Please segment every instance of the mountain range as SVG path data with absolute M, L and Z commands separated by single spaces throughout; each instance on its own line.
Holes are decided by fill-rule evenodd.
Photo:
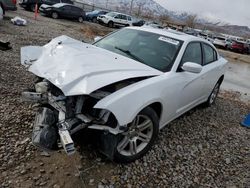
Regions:
M 184 12 L 182 13 L 177 13 L 173 11 L 169 10 L 166 9 L 159 4 L 153 0 L 76 0 L 78 1 L 82 1 L 89 4 L 94 4 L 97 6 L 105 8 L 112 10 L 118 10 L 128 14 L 131 14 L 131 6 L 132 8 L 134 13 L 145 12 L 149 13 L 156 15 L 168 15 L 169 18 L 174 22 L 180 22 L 184 23 L 187 18 L 190 15 Z M 196 21 L 200 27 L 206 28 L 208 29 L 212 29 L 218 32 L 221 32 L 234 35 L 250 37 L 250 29 L 246 26 L 242 26 L 226 24 L 218 24 L 209 22 L 206 18 L 201 18 L 198 16 L 196 20 Z

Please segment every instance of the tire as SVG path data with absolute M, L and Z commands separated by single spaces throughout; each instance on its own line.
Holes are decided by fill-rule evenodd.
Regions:
M 205 103 L 204 103 L 206 107 L 208 107 L 212 106 L 215 102 L 219 92 L 221 83 L 219 80 L 214 87 L 210 95 Z
M 54 19 L 58 19 L 59 16 L 57 12 L 52 12 L 51 17 Z
M 82 23 L 83 21 L 83 17 L 80 16 L 78 19 L 78 22 Z
M 140 113 L 139 112 L 131 124 L 128 125 L 129 130 L 119 135 L 119 140 L 115 150 L 114 156 L 114 160 L 117 162 L 122 163 L 127 163 L 132 162 L 140 158 L 148 152 L 154 143 L 158 135 L 159 131 L 159 119 L 156 113 L 152 108 L 148 107 L 144 108 Z
M 108 23 L 108 27 L 113 28 L 114 24 L 112 21 L 109 21 Z
M 97 18 L 95 16 L 92 20 L 93 23 L 97 23 Z

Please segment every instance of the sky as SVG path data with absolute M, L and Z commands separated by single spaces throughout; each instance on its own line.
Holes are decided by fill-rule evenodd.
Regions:
M 244 26 L 248 26 L 250 29 L 250 0 L 154 0 L 157 2 L 165 8 L 170 11 L 185 12 L 196 14 L 200 17 L 204 18 L 208 18 L 211 21 L 215 21 L 213 22 L 219 21 L 231 24 L 239 25 Z

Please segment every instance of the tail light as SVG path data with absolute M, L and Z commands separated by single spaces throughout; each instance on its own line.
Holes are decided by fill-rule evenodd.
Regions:
M 12 0 L 13 4 L 16 4 L 16 0 Z

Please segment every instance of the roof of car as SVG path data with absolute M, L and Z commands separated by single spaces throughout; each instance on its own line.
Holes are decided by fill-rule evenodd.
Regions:
M 71 4 L 65 3 L 57 3 L 53 5 L 53 6 L 57 8 L 67 5 L 77 7 L 77 6 Z M 78 6 L 78 8 L 79 8 L 79 7 Z
M 108 12 L 111 13 L 120 14 L 132 17 L 130 15 L 118 12 L 112 11 L 113 12 Z
M 196 40 L 205 41 L 206 41 L 206 40 L 190 35 L 189 35 L 185 33 L 172 30 L 162 29 L 155 28 L 149 27 L 130 27 L 128 28 L 134 29 L 150 32 L 155 33 L 157 34 L 166 36 L 177 39 L 184 41 Z

